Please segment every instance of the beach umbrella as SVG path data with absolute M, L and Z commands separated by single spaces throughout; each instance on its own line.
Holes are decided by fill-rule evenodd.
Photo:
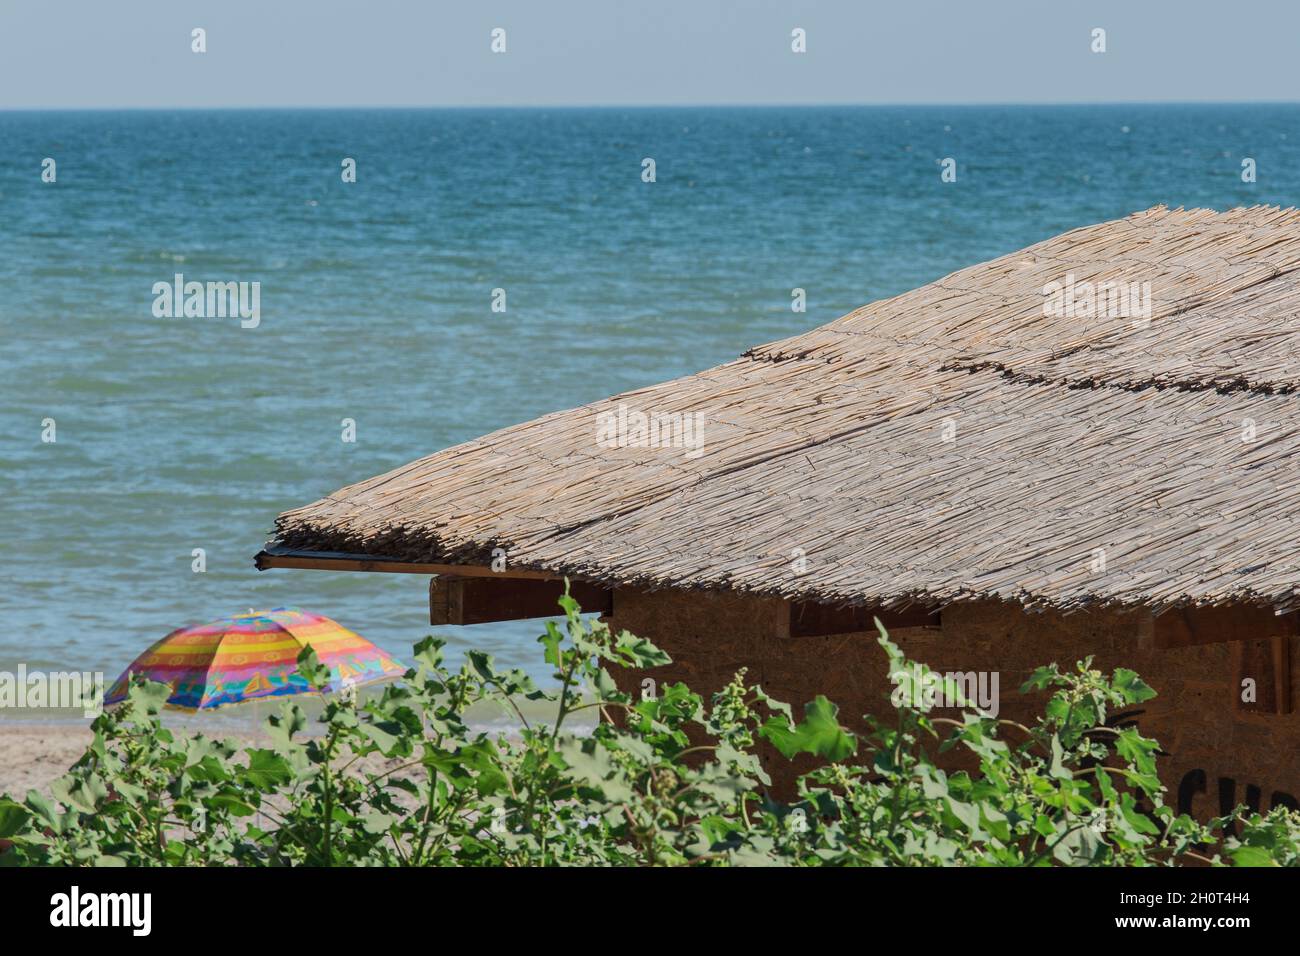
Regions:
M 172 631 L 139 656 L 114 683 L 104 701 L 110 705 L 125 699 L 132 674 L 168 684 L 173 689 L 167 705 L 185 710 L 208 710 L 230 704 L 291 694 L 312 693 L 311 685 L 297 671 L 297 657 L 305 646 L 313 647 L 320 662 L 332 670 L 327 692 L 400 676 L 406 668 L 370 642 L 327 617 L 296 608 L 282 607 L 221 618 L 206 624 Z

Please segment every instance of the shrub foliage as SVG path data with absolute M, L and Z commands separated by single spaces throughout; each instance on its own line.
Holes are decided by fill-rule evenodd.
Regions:
M 1155 694 L 1132 670 L 1102 674 L 1087 659 L 1072 669 L 1041 667 L 1020 690 L 1048 695 L 1042 715 L 1029 727 L 962 707 L 953 720 L 912 705 L 906 682 L 939 678 L 908 661 L 880 628 L 882 663 L 904 690 L 857 734 L 841 725 L 835 705 L 819 696 L 798 716 L 739 674 L 708 701 L 678 682 L 640 700 L 620 691 L 609 674 L 612 667 L 647 668 L 669 662 L 649 641 L 582 619 L 576 602 L 565 596 L 563 624 L 549 623 L 539 640 L 558 687 L 543 691 L 523 671 L 498 669 L 491 656 L 474 651 L 455 672 L 444 663 L 443 641 L 430 637 L 417 644 L 407 678 L 362 705 L 347 695 L 328 696 L 315 734 L 299 704 L 287 701 L 267 723 L 271 746 L 247 747 L 236 741 L 173 735 L 160 718 L 169 688 L 139 680 L 124 704 L 96 719 L 92 745 L 49 794 L 0 798 L 0 863 L 11 865 L 245 865 L 249 866 L 822 865 L 1171 865 L 1194 860 L 1215 865 L 1296 865 L 1300 814 L 1279 807 L 1265 816 L 1239 811 L 1203 825 L 1166 807 L 1155 765 L 1157 742 L 1111 718 Z M 774 800 L 756 750 L 764 740 L 788 757 L 815 755 L 819 765 L 801 777 L 793 803 Z M 492 701 L 514 714 L 519 730 L 492 734 L 470 727 L 468 709 Z M 319 688 L 330 676 L 308 648 L 299 659 L 300 670 Z M 977 772 L 944 772 L 934 758 L 958 748 Z M 521 701 L 552 700 L 554 719 L 530 724 Z M 586 710 L 603 718 L 589 731 L 573 717 Z

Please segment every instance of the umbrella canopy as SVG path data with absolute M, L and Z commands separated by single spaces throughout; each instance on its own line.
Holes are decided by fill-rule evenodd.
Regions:
M 332 670 L 328 691 L 349 685 L 358 686 L 401 675 L 405 668 L 370 642 L 327 617 L 295 608 L 284 607 L 221 618 L 204 625 L 174 630 L 141 654 L 114 683 L 104 701 L 110 705 L 124 700 L 132 674 L 171 685 L 170 707 L 202 711 L 230 704 L 283 695 L 312 692 L 311 686 L 297 671 L 297 657 L 305 646 L 313 647 L 321 663 Z

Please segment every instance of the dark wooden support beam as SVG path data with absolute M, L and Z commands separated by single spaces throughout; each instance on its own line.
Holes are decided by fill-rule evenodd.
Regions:
M 1290 676 L 1290 638 L 1282 635 L 1269 638 L 1236 642 L 1233 646 L 1233 658 L 1236 681 L 1234 689 L 1236 709 L 1245 713 L 1270 714 L 1289 714 L 1292 710 Z
M 1297 613 L 1279 615 L 1267 606 L 1237 605 L 1174 609 L 1158 616 L 1153 621 L 1153 647 L 1166 650 L 1220 643 L 1231 643 L 1234 707 L 1241 713 L 1266 714 L 1289 714 L 1293 708 L 1290 675 L 1291 643 L 1300 631 Z
M 916 606 L 903 610 L 887 610 L 877 607 L 842 607 L 812 603 L 796 603 L 791 606 L 790 636 L 799 637 L 868 631 L 875 631 L 874 619 L 878 617 L 887 630 L 914 627 L 940 627 L 940 616 L 938 611 Z
M 1274 688 L 1276 700 L 1276 714 L 1291 714 L 1293 707 L 1291 681 L 1291 637 L 1280 636 L 1270 639 L 1273 666 Z
M 489 566 L 410 562 L 374 556 L 329 552 L 312 552 L 273 548 L 269 548 L 258 553 L 254 559 L 258 571 L 277 568 L 324 570 L 359 572 L 408 573 L 427 575 L 453 575 L 459 577 L 480 577 L 502 579 L 562 581 L 564 576 L 549 572 L 522 569 L 518 570 L 495 571 Z
M 1214 643 L 1254 640 L 1279 636 L 1295 636 L 1297 632 L 1297 613 L 1278 615 L 1270 607 L 1251 605 L 1230 605 L 1224 606 L 1193 607 L 1173 609 L 1154 618 L 1153 645 L 1156 649 L 1168 649 Z
M 564 581 L 519 579 L 502 577 L 459 577 L 443 575 L 431 579 L 429 591 L 431 625 L 464 625 L 559 616 L 564 613 L 557 603 L 564 590 Z M 585 612 L 612 613 L 612 593 L 610 589 L 583 582 L 571 582 L 570 594 Z

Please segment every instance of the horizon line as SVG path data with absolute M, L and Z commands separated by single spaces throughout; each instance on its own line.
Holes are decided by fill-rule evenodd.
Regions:
M 42 106 L 0 106 L 0 113 L 115 112 L 230 112 L 279 111 L 337 111 L 534 110 L 718 109 L 888 109 L 911 108 L 940 109 L 1003 108 L 1181 106 L 1277 106 L 1300 105 L 1300 100 L 1283 99 L 1229 100 L 1134 100 L 977 101 L 959 102 L 918 101 L 914 102 L 880 102 L 650 103 L 611 104 L 603 103 L 507 104 L 440 104 L 406 105 L 397 104 L 309 105 L 281 104 L 254 105 Z

